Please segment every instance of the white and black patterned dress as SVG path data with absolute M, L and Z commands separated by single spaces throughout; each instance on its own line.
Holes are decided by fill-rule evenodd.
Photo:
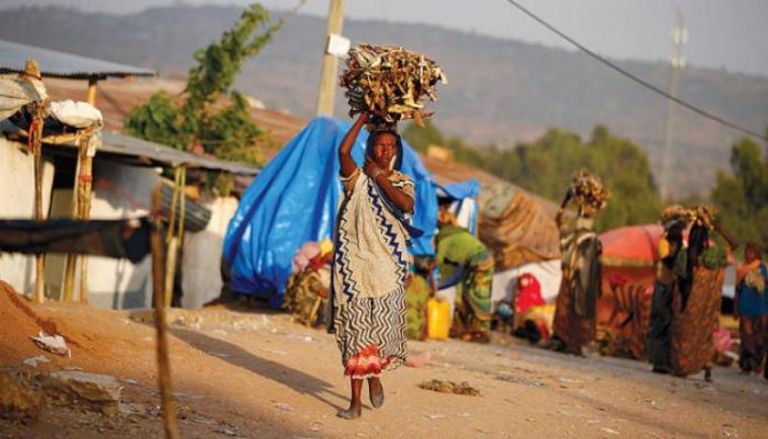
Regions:
M 345 193 L 338 215 L 333 272 L 334 322 L 336 338 L 346 375 L 360 379 L 378 375 L 382 370 L 396 368 L 407 359 L 406 329 L 405 281 L 409 272 L 410 256 L 407 250 L 408 232 L 378 185 L 358 168 L 349 178 L 344 179 Z M 413 198 L 414 185 L 411 179 L 399 172 L 393 170 L 389 182 Z

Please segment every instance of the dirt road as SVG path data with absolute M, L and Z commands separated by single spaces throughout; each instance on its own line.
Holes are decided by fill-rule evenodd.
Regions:
M 739 374 L 736 369 L 715 368 L 715 383 L 709 384 L 700 376 L 682 379 L 651 374 L 647 365 L 638 362 L 594 356 L 583 358 L 561 355 L 515 343 L 480 345 L 457 342 L 414 342 L 409 345 L 413 353 L 430 352 L 431 364 L 418 368 L 402 368 L 384 375 L 386 405 L 373 411 L 367 403 L 360 421 L 343 421 L 334 414 L 346 404 L 347 382 L 343 379 L 334 340 L 323 331 L 297 326 L 284 315 L 205 310 L 173 314 L 172 365 L 176 395 L 180 405 L 182 437 L 189 438 L 243 437 L 256 438 L 388 438 L 392 437 L 489 438 L 768 438 L 768 381 Z M 146 322 L 136 321 L 126 313 L 93 310 L 82 306 L 55 305 L 31 306 L 38 318 L 57 324 L 59 331 L 74 342 L 72 359 L 57 358 L 35 370 L 57 370 L 66 367 L 110 374 L 124 382 L 125 415 L 111 419 L 73 409 L 48 408 L 41 419 L 26 426 L 0 420 L 0 438 L 161 437 L 162 430 L 155 406 L 158 400 L 155 384 L 153 328 Z M 23 325 L 19 314 L 12 329 L 0 322 L 0 365 L 21 367 L 22 359 L 41 353 L 21 332 L 33 330 L 34 325 Z M 467 382 L 483 394 L 477 397 L 422 390 L 417 384 L 433 379 Z

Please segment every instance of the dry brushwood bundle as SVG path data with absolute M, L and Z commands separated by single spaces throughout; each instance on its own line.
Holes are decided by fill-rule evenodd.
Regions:
M 610 197 L 610 193 L 605 187 L 599 177 L 594 175 L 585 169 L 581 169 L 573 178 L 569 192 L 579 211 L 582 212 L 596 213 L 603 209 Z
M 346 67 L 340 79 L 340 85 L 348 90 L 345 92 L 350 106 L 349 116 L 368 111 L 372 115 L 368 123 L 369 129 L 374 128 L 391 127 L 401 120 L 414 119 L 417 124 L 422 125 L 422 120 L 433 115 L 424 110 L 424 99 L 427 95 L 431 101 L 436 101 L 435 86 L 438 82 L 447 83 L 447 79 L 439 66 L 433 61 L 418 53 L 406 50 L 401 47 L 363 44 L 351 49 L 346 60 Z
M 715 218 L 717 214 L 716 208 L 704 205 L 699 205 L 689 209 L 689 223 L 705 227 L 710 230 L 714 229 Z
M 661 222 L 663 225 L 675 223 L 681 223 L 686 225 L 690 222 L 691 218 L 691 212 L 687 209 L 682 206 L 678 205 L 673 205 L 664 209 L 661 215 Z

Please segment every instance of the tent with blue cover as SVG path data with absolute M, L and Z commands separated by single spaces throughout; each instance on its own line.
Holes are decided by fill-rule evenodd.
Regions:
M 457 218 L 459 225 L 468 229 L 473 234 L 477 234 L 478 210 L 478 198 L 480 191 L 480 183 L 474 178 L 469 180 L 460 182 L 443 184 L 436 184 L 437 193 L 438 199 L 444 200 L 450 204 L 449 209 Z
M 305 242 L 331 239 L 336 219 L 336 213 L 342 192 L 339 173 L 338 147 L 351 125 L 347 122 L 327 117 L 320 117 L 313 120 L 270 161 L 243 195 L 237 211 L 229 224 L 224 243 L 224 255 L 231 270 L 230 287 L 234 292 L 268 299 L 271 307 L 280 307 L 284 288 L 291 272 L 291 261 L 297 251 Z M 422 236 L 411 240 L 410 252 L 415 255 L 433 255 L 434 250 L 432 241 L 436 230 L 437 208 L 436 184 L 416 153 L 407 143 L 403 142 L 403 161 L 401 171 L 412 177 L 416 185 L 416 202 L 412 225 L 424 232 Z M 363 163 L 367 131 L 363 130 L 358 138 L 352 153 L 359 165 Z

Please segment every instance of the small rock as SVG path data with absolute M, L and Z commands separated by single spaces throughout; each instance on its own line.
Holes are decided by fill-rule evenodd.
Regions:
M 217 430 L 216 431 L 216 432 L 221 433 L 225 435 L 235 437 L 240 435 L 237 432 L 237 431 L 227 428 L 222 428 Z
M 290 405 L 286 403 L 279 402 L 274 404 L 275 408 L 276 408 L 283 411 L 289 412 L 293 412 L 294 410 Z
M 138 381 L 133 379 L 121 379 L 121 381 L 127 384 L 133 385 L 137 385 L 138 383 Z
M 612 434 L 614 435 L 618 435 L 621 434 L 617 431 L 606 427 L 602 427 L 600 430 L 606 433 Z
M 106 414 L 113 415 L 119 413 L 119 403 L 122 387 L 114 377 L 106 375 L 96 374 L 74 371 L 61 371 L 52 373 L 43 380 L 43 387 L 48 395 L 66 401 L 77 399 L 86 401 Z
M 120 414 L 123 416 L 131 416 L 146 417 L 146 408 L 144 405 L 136 403 L 119 403 L 118 409 Z
M 39 356 L 28 358 L 23 361 L 23 364 L 27 366 L 35 368 L 41 363 L 49 363 L 50 361 L 48 358 L 42 355 L 39 355 Z
M 425 414 L 425 417 L 431 420 L 446 418 L 448 416 L 444 414 Z

